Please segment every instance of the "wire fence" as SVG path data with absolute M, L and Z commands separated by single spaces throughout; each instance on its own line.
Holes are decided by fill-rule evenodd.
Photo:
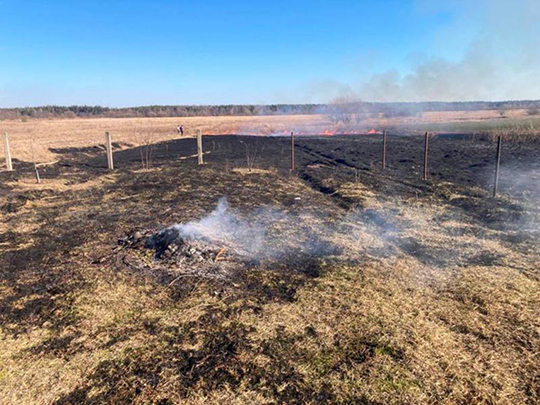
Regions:
M 36 181 L 41 182 L 39 171 L 41 166 L 57 162 L 56 158 L 45 162 L 39 160 L 49 159 L 51 155 L 62 155 L 68 153 L 75 155 L 85 155 L 102 151 L 106 159 L 108 171 L 115 170 L 114 155 L 115 151 L 131 148 L 139 148 L 142 168 L 149 169 L 151 165 L 152 151 L 158 141 L 168 141 L 180 138 L 182 134 L 170 131 L 164 135 L 161 130 L 153 132 L 144 132 L 126 131 L 119 134 L 104 131 L 101 137 L 97 137 L 94 130 L 91 134 L 86 131 L 68 136 L 60 131 L 60 135 L 52 142 L 48 139 L 31 139 L 22 136 L 15 144 L 16 148 L 16 163 L 14 167 L 11 149 L 13 144 L 7 132 L 3 133 L 4 169 L 8 171 L 17 170 L 17 162 L 32 162 L 35 173 Z M 497 142 L 496 153 L 486 159 L 492 159 L 493 165 L 493 172 L 492 195 L 497 196 L 499 189 L 500 168 L 504 142 L 519 143 L 535 143 L 539 137 L 534 135 L 531 128 L 528 130 L 511 131 L 507 128 L 494 133 L 480 135 L 475 133 L 462 135 L 474 141 L 484 141 Z M 197 152 L 191 155 L 185 156 L 182 159 L 197 158 L 199 166 L 204 164 L 204 155 L 212 152 L 203 150 L 202 136 L 204 131 L 200 130 L 186 132 L 181 138 L 196 138 Z M 424 135 L 423 166 L 421 174 L 422 180 L 427 181 L 430 176 L 430 142 L 433 137 L 443 135 L 426 131 Z M 370 131 L 371 135 L 380 137 L 380 167 L 383 172 L 387 169 L 389 139 L 387 130 L 374 132 Z M 296 147 L 295 140 L 296 133 L 292 131 L 286 136 L 290 136 L 290 171 L 294 172 L 296 168 L 295 151 Z M 247 164 L 251 169 L 256 158 L 252 156 L 251 164 L 248 150 Z M 47 150 L 47 155 L 42 151 Z

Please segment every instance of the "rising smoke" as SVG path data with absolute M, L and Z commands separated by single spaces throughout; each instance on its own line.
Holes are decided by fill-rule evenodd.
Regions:
M 212 249 L 224 248 L 229 252 L 258 264 L 262 270 L 269 265 L 301 270 L 307 266 L 311 268 L 325 262 L 365 264 L 372 260 L 385 260 L 393 258 L 406 258 L 425 267 L 419 281 L 429 276 L 430 272 L 450 271 L 455 266 L 503 264 L 504 259 L 493 245 L 491 226 L 470 226 L 470 216 L 459 208 L 448 206 L 433 206 L 428 209 L 421 204 L 417 205 L 398 203 L 385 208 L 377 207 L 351 210 L 331 217 L 295 207 L 287 211 L 266 206 L 246 213 L 231 208 L 225 198 L 221 198 L 217 206 L 211 213 L 197 221 L 176 224 L 153 235 L 147 247 L 156 248 L 157 258 L 161 255 L 160 247 L 166 249 L 169 243 L 193 246 L 206 246 Z M 526 240 L 535 240 L 535 235 L 540 230 L 537 210 L 533 212 L 522 212 L 514 219 L 501 219 L 501 228 Z
M 223 247 L 241 256 L 259 261 L 288 259 L 300 255 L 312 257 L 329 257 L 336 254 L 341 254 L 346 245 L 352 246 L 357 239 L 354 228 L 341 229 L 343 222 L 330 223 L 310 212 L 303 212 L 290 213 L 267 206 L 256 209 L 246 215 L 230 207 L 225 197 L 219 200 L 217 207 L 211 213 L 197 221 L 176 224 L 162 230 L 153 236 L 147 245 L 156 248 L 158 256 L 162 253 L 158 250 L 180 239 L 185 242 L 196 242 L 217 247 Z M 351 239 L 344 243 L 343 239 Z
M 260 261 L 269 260 L 286 260 L 297 256 L 330 258 L 338 255 L 342 258 L 356 259 L 361 251 L 365 252 L 366 248 L 384 251 L 399 232 L 399 226 L 384 219 L 374 212 L 363 212 L 352 210 L 340 217 L 330 219 L 319 216 L 312 212 L 300 209 L 294 212 L 288 212 L 267 206 L 264 206 L 245 214 L 231 208 L 226 198 L 222 197 L 213 211 L 199 220 L 176 224 L 162 230 L 153 236 L 149 246 L 161 245 L 165 246 L 179 238 L 186 242 L 198 241 L 216 247 L 224 247 L 242 256 Z
M 471 31 L 471 26 L 481 26 L 481 31 L 474 33 L 475 38 L 461 58 L 457 60 L 443 57 L 438 52 L 423 58 L 416 58 L 410 73 L 402 73 L 393 69 L 375 74 L 361 81 L 357 94 L 359 98 L 369 101 L 464 101 L 479 100 L 490 101 L 514 99 L 537 99 L 540 92 L 540 81 L 537 73 L 540 62 L 540 2 L 536 0 L 482 0 L 478 1 L 452 0 L 444 2 L 422 1 L 418 0 L 417 5 L 420 12 L 429 13 L 451 11 L 458 16 L 451 27 L 446 27 L 440 34 L 439 47 L 443 50 L 446 43 L 456 42 L 455 38 L 461 38 L 461 32 Z
M 219 200 L 217 207 L 208 215 L 197 221 L 192 221 L 185 224 L 175 224 L 170 229 L 174 230 L 183 240 L 198 240 L 203 239 L 218 244 L 227 245 L 245 255 L 252 256 L 259 255 L 265 244 L 266 230 L 265 226 L 259 222 L 255 221 L 249 221 L 240 217 L 240 215 L 230 208 L 228 201 L 224 197 Z
M 464 25 L 483 20 L 483 31 L 477 34 L 477 38 L 460 61 L 447 60 L 435 55 L 415 65 L 411 73 L 403 75 L 393 71 L 375 75 L 362 86 L 361 91 L 365 98 L 386 101 L 422 101 L 435 100 L 454 101 L 479 100 L 536 99 L 540 93 L 540 83 L 535 72 L 540 62 L 538 43 L 540 36 L 540 3 L 535 0 L 486 0 L 477 2 L 454 1 L 450 2 L 464 14 L 448 32 L 448 36 L 454 34 L 459 35 L 458 30 L 467 29 Z

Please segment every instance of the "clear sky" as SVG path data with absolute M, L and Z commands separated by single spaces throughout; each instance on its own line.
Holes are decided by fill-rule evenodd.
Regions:
M 509 3 L 538 12 L 537 0 L 481 0 L 474 3 L 462 0 L 337 0 L 333 1 L 299 0 L 258 2 L 242 0 L 230 1 L 135 0 L 85 1 L 50 0 L 46 1 L 0 0 L 0 107 L 60 104 L 96 104 L 110 106 L 127 106 L 157 104 L 197 104 L 325 102 L 336 96 L 347 94 L 364 99 L 382 100 L 465 99 L 528 98 L 535 93 L 514 83 L 502 86 L 499 93 L 492 91 L 493 82 L 485 83 L 478 94 L 473 90 L 433 89 L 433 81 L 445 81 L 440 69 L 449 74 L 467 62 L 487 32 L 486 23 L 494 24 Z M 466 75 L 483 73 L 473 61 L 473 74 L 469 67 L 459 74 Z M 485 59 L 483 47 L 477 60 Z M 428 78 L 423 77 L 422 69 L 427 70 Z

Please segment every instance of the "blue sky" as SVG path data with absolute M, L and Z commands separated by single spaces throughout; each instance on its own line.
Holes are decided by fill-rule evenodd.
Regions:
M 343 93 L 351 93 L 362 98 L 362 90 L 370 80 L 378 80 L 379 75 L 393 75 L 399 89 L 420 64 L 435 57 L 450 63 L 459 63 L 475 39 L 483 31 L 482 8 L 468 9 L 465 1 L 395 0 L 370 1 L 356 0 L 318 1 L 297 0 L 264 2 L 244 1 L 141 1 L 24 1 L 0 0 L 0 107 L 55 104 L 97 104 L 111 106 L 125 106 L 159 104 L 199 104 L 324 102 Z M 416 93 L 402 93 L 393 98 L 416 98 Z M 381 98 L 371 87 L 372 98 Z

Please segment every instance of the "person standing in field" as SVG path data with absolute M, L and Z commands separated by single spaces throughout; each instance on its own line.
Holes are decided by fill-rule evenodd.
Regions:
M 178 125 L 177 128 L 177 132 L 182 135 L 184 135 L 184 130 L 183 125 Z

